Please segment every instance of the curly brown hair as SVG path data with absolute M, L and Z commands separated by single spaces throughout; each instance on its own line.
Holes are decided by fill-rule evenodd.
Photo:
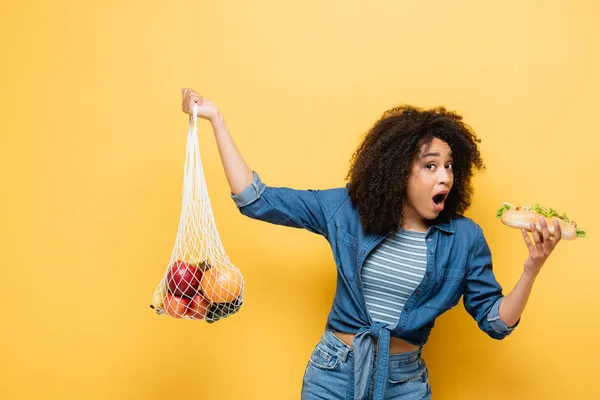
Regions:
M 445 206 L 437 219 L 446 219 L 456 214 L 460 215 L 466 211 L 470 205 L 473 191 L 471 179 L 475 171 L 485 169 L 478 147 L 480 140 L 469 126 L 462 121 L 462 116 L 443 107 L 438 107 L 427 110 L 408 105 L 400 105 L 386 111 L 367 133 L 351 159 L 351 165 L 346 178 L 349 182 L 349 194 L 353 204 L 358 208 L 362 225 L 365 231 L 384 235 L 398 229 L 402 221 L 402 211 L 407 200 L 407 185 L 413 164 L 417 160 L 421 146 L 430 144 L 434 137 L 446 142 L 452 150 L 453 160 L 454 184 L 445 202 Z

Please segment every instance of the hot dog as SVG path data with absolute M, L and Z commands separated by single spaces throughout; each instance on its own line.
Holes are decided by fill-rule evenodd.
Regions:
M 538 204 L 531 206 L 516 206 L 504 202 L 504 206 L 498 210 L 497 217 L 501 219 L 502 223 L 513 228 L 520 229 L 524 228 L 531 233 L 531 228 L 530 223 L 534 222 L 538 232 L 542 233 L 542 228 L 540 222 L 540 217 L 544 217 L 550 233 L 552 236 L 554 233 L 554 225 L 553 218 L 557 218 L 560 226 L 562 239 L 571 240 L 578 238 L 585 238 L 587 234 L 581 229 L 577 228 L 577 224 L 569 219 L 565 213 L 560 214 L 553 209 L 543 207 Z

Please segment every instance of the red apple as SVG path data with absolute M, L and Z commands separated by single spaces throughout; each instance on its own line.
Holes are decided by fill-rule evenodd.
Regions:
M 197 292 L 202 274 L 202 272 L 196 265 L 179 260 L 177 260 L 171 267 L 167 274 L 168 289 L 173 295 L 180 296 L 193 297 Z
M 210 306 L 210 302 L 199 292 L 191 301 L 188 307 L 188 311 L 185 315 L 196 319 L 204 319 L 208 312 Z
M 188 305 L 190 304 L 191 300 L 188 298 L 176 296 L 172 294 L 167 293 L 164 300 L 164 308 L 166 313 L 171 316 L 175 318 L 182 318 L 186 313 L 188 309 Z

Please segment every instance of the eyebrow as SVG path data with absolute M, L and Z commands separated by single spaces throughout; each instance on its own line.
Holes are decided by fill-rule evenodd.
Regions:
M 424 159 L 428 157 L 441 157 L 441 154 L 436 152 L 429 152 L 425 154 L 420 158 L 423 159 Z M 449 158 L 453 159 L 453 155 L 454 154 L 450 153 L 448 155 Z

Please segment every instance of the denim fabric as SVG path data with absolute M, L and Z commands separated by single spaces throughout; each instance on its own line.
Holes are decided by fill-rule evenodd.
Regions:
M 320 341 L 314 349 L 310 357 L 304 376 L 301 395 L 301 400 L 341 400 L 354 397 L 354 354 L 351 347 L 342 342 L 330 331 L 325 331 Z M 389 362 L 388 379 L 384 388 L 383 400 L 418 400 L 431 398 L 431 390 L 428 380 L 428 372 L 424 361 L 421 355 L 421 348 L 411 352 L 400 354 L 391 354 Z M 375 373 L 371 373 L 366 392 L 361 398 L 372 399 L 374 394 Z
M 426 235 L 427 253 L 427 262 L 425 275 L 421 283 L 407 301 L 397 324 L 386 325 L 372 320 L 366 308 L 360 272 L 366 256 L 386 237 L 363 231 L 357 208 L 352 204 L 346 187 L 323 190 L 298 190 L 285 187 L 271 187 L 264 184 L 257 173 L 253 172 L 253 182 L 242 192 L 231 196 L 242 214 L 252 218 L 280 225 L 305 229 L 323 236 L 330 244 L 337 269 L 337 286 L 332 308 L 328 316 L 325 329 L 356 334 L 353 344 L 355 363 L 354 373 L 355 399 L 365 392 L 369 378 L 371 361 L 375 360 L 373 339 L 378 338 L 377 372 L 373 399 L 382 400 L 389 364 L 387 357 L 390 336 L 397 337 L 418 346 L 424 346 L 437 317 L 458 304 L 462 296 L 464 305 L 469 314 L 477 321 L 479 328 L 493 338 L 501 339 L 509 335 L 516 326 L 509 327 L 499 318 L 499 307 L 503 297 L 502 290 L 493 273 L 491 253 L 481 228 L 469 218 L 457 215 L 450 219 L 437 222 L 429 228 Z

